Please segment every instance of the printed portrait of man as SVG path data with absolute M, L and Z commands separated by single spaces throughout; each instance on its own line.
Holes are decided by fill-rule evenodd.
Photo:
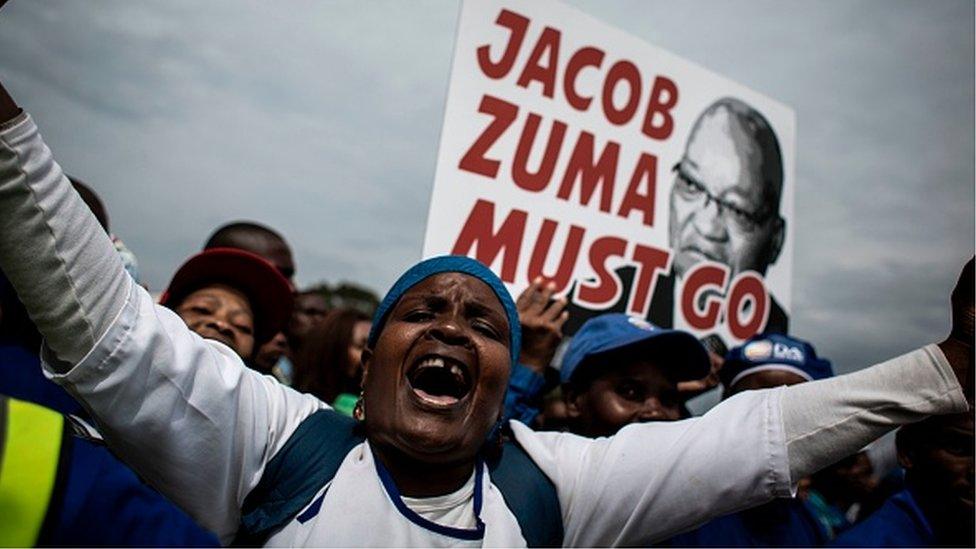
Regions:
M 674 327 L 676 281 L 684 277 L 691 267 L 705 260 L 725 264 L 730 268 L 729 281 L 743 271 L 753 271 L 765 276 L 769 267 L 776 262 L 783 248 L 787 227 L 780 210 L 784 179 L 783 157 L 778 139 L 769 122 L 760 112 L 739 99 L 726 97 L 713 102 L 697 118 L 688 137 L 682 156 L 672 169 L 673 181 L 669 198 L 669 245 L 673 254 L 671 273 L 658 277 L 647 319 L 658 326 Z M 774 296 L 770 296 L 770 308 L 765 332 L 787 333 L 788 317 Z M 568 332 L 575 332 L 576 325 L 596 313 L 571 303 Z M 634 277 L 634 267 L 623 267 L 615 271 L 625 288 L 623 296 L 627 296 Z M 624 312 L 626 297 L 610 308 L 599 312 Z
M 765 277 L 768 267 L 778 259 L 784 243 L 786 224 L 779 211 L 784 179 L 783 159 L 777 136 L 763 115 L 742 101 L 732 98 L 723 98 L 710 105 L 697 119 L 689 136 L 683 156 L 673 169 L 674 178 L 669 201 L 669 244 L 674 254 L 672 268 L 674 275 L 681 278 L 694 265 L 704 260 L 722 263 L 730 267 L 730 280 L 743 271 L 754 271 Z M 771 309 L 766 331 L 786 332 L 787 318 L 781 306 L 771 296 Z M 652 310 L 666 305 L 652 301 Z
M 782 248 L 785 234 L 785 220 L 778 214 L 783 182 L 783 166 L 779 143 L 770 125 L 759 112 L 737 99 L 725 98 L 710 105 L 697 120 L 689 137 L 683 157 L 673 168 L 674 180 L 670 196 L 669 243 L 674 253 L 673 270 L 681 277 L 691 266 L 705 259 L 729 265 L 733 277 L 742 271 L 751 270 L 764 275 L 769 265 L 775 262 Z

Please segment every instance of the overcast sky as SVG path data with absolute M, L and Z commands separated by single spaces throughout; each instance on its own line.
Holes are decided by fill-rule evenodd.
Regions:
M 419 259 L 443 113 L 459 5 L 455 2 L 248 2 L 12 0 L 0 13 L 0 76 L 15 98 L 34 115 L 61 165 L 96 188 L 109 208 L 113 228 L 138 256 L 146 284 L 159 291 L 182 260 L 199 249 L 210 232 L 225 221 L 244 217 L 265 222 L 285 234 L 295 250 L 299 282 L 352 280 L 383 292 L 403 269 Z M 580 10 L 791 106 L 797 113 L 797 173 L 792 328 L 845 371 L 941 338 L 948 328 L 947 294 L 974 244 L 974 10 L 972 1 L 728 2 L 570 0 Z

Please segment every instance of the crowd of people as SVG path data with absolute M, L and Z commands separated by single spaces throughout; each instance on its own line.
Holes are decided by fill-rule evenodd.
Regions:
M 218 227 L 176 271 L 156 299 L 139 284 L 136 257 L 109 228 L 107 211 L 92 185 L 65 176 L 27 113 L 0 87 L 0 461 L 0 545 L 214 546 L 219 544 L 419 546 L 630 545 L 701 546 L 973 546 L 973 259 L 968 262 L 951 297 L 952 332 L 946 340 L 849 375 L 838 376 L 812 343 L 771 329 L 727 351 L 709 347 L 690 334 L 615 312 L 589 318 L 569 339 L 564 331 L 573 311 L 547 280 L 537 279 L 515 300 L 488 267 L 462 256 L 434 257 L 408 268 L 373 311 L 335 305 L 320 292 L 294 287 L 295 261 L 285 237 L 261 223 L 238 221 Z M 687 401 L 717 388 L 723 401 L 701 417 L 692 417 Z

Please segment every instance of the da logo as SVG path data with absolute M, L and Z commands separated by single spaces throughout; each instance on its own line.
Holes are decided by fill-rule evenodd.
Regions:
M 805 362 L 805 357 L 803 351 L 799 348 L 779 343 L 777 343 L 773 349 L 774 356 L 778 359 L 788 360 L 798 362 Z
M 759 341 L 755 341 L 745 346 L 743 353 L 746 358 L 754 361 L 767 359 L 771 357 L 773 352 L 773 346 L 771 342 L 766 340 L 761 340 Z
M 630 324 L 642 330 L 651 331 L 655 330 L 655 326 L 643 319 L 635 317 L 627 317 Z

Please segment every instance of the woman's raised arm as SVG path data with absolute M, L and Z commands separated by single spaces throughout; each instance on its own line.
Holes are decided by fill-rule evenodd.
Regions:
M 112 244 L 57 165 L 30 117 L 18 109 L 6 92 L 0 91 L 0 264 L 46 341 L 42 354 L 48 375 L 67 388 L 96 418 L 103 435 L 114 451 L 143 477 L 227 543 L 237 530 L 241 502 L 260 479 L 264 466 L 303 419 L 325 405 L 310 396 L 297 393 L 245 367 L 238 356 L 225 346 L 199 338 L 174 313 L 155 304 L 149 295 L 127 275 Z
M 125 272 L 118 255 L 108 237 L 78 195 L 72 189 L 41 139 L 31 118 L 18 108 L 4 88 L 0 84 L 0 129 L 3 135 L 0 150 L 0 255 L 3 270 L 17 291 L 55 357 L 67 364 L 77 362 L 91 349 L 121 309 L 129 293 L 132 282 Z
M 743 392 L 719 404 L 702 417 L 676 422 L 660 422 L 629 425 L 610 438 L 590 439 L 562 433 L 536 433 L 512 421 L 516 438 L 557 486 L 564 522 L 567 546 L 647 545 L 693 527 L 709 519 L 763 503 L 775 497 L 790 497 L 798 479 L 853 453 L 891 429 L 936 414 L 965 411 L 968 405 L 951 366 L 937 346 L 932 345 L 857 373 L 775 389 Z
M 596 440 L 560 433 L 536 433 L 513 421 L 517 439 L 556 485 L 562 507 L 566 545 L 648 545 L 718 516 L 792 494 L 798 480 L 856 451 L 893 428 L 921 420 L 930 415 L 963 412 L 969 408 L 973 392 L 974 260 L 968 261 L 952 294 L 952 330 L 946 340 L 852 374 L 775 389 L 743 392 L 719 404 L 702 417 L 679 422 L 633 424 L 613 436 Z

